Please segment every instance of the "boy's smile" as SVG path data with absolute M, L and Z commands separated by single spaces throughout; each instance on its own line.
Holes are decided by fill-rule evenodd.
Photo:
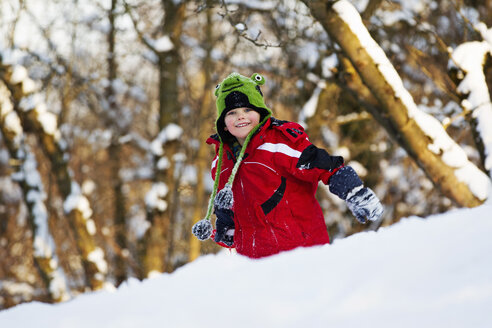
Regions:
M 247 122 L 249 123 L 240 123 L 234 126 L 236 126 L 236 128 L 241 128 L 249 125 L 251 123 Z
M 224 120 L 226 125 L 225 130 L 230 132 L 238 141 L 242 146 L 246 138 L 253 128 L 259 124 L 260 114 L 254 110 L 249 108 L 243 107 L 245 108 L 236 108 L 231 110 L 226 113 Z

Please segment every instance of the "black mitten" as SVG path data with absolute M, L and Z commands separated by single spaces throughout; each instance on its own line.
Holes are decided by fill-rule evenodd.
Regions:
M 346 202 L 348 207 L 359 222 L 364 223 L 368 220 L 373 221 L 379 220 L 382 215 L 383 211 L 383 207 L 378 198 L 375 194 L 370 188 L 364 187 L 357 187 L 347 196 Z
M 372 190 L 363 186 L 363 183 L 353 168 L 349 166 L 345 166 L 338 170 L 330 179 L 328 183 L 330 191 L 346 201 L 348 207 L 359 222 L 366 224 L 367 220 L 374 221 L 378 220 L 382 215 L 383 211 L 383 207 L 378 198 Z
M 234 241 L 233 239 L 235 226 L 233 220 L 234 214 L 232 210 L 228 209 L 221 208 L 215 207 L 215 214 L 217 218 L 216 223 L 216 228 L 215 239 L 214 237 L 215 242 L 221 242 L 225 244 L 229 247 L 233 245 Z

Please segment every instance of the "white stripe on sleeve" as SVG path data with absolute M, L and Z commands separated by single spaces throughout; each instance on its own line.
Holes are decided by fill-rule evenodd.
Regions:
M 279 152 L 291 157 L 298 158 L 301 156 L 301 152 L 294 149 L 282 143 L 275 143 L 277 144 L 271 143 L 265 143 L 260 146 L 256 149 L 259 149 L 275 153 Z

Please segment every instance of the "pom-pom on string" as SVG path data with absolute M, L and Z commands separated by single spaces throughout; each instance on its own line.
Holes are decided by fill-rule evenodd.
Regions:
M 226 184 L 223 189 L 218 192 L 215 198 L 214 205 L 216 208 L 223 209 L 232 209 L 234 200 L 233 199 L 233 194 L 231 186 L 232 185 Z
M 210 220 L 203 219 L 195 223 L 195 224 L 192 228 L 192 232 L 198 239 L 202 241 L 206 240 L 212 235 L 213 227 L 210 221 Z

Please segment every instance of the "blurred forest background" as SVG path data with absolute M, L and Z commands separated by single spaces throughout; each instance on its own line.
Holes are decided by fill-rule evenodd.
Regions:
M 214 87 L 233 70 L 250 77 L 255 71 L 265 76 L 264 97 L 277 118 L 302 122 L 314 144 L 344 158 L 379 196 L 386 207 L 383 222 L 360 226 L 343 204 L 320 185 L 317 196 L 323 208 L 330 237 L 334 239 L 397 222 L 401 217 L 445 212 L 456 206 L 477 206 L 449 195 L 430 171 L 423 170 L 415 148 L 410 153 L 400 133 L 373 115 L 381 105 L 354 70 L 354 59 L 347 57 L 336 40 L 345 36 L 319 22 L 330 1 L 267 0 L 263 1 L 215 0 L 194 1 L 180 0 L 1 0 L 0 11 L 0 309 L 31 300 L 58 302 L 86 291 L 117 286 L 130 277 L 145 278 L 157 272 L 169 272 L 203 254 L 221 250 L 211 241 L 201 243 L 190 234 L 192 224 L 204 216 L 212 183 L 209 171 L 213 149 L 203 141 L 214 132 L 215 110 Z M 351 0 L 363 19 L 364 24 L 394 66 L 419 108 L 437 119 L 451 138 L 465 150 L 469 160 L 485 173 L 483 148 L 476 136 L 475 125 L 457 87 L 464 73 L 449 63 L 452 50 L 465 42 L 484 41 L 478 23 L 492 28 L 492 1 L 458 0 L 430 1 Z M 492 67 L 489 53 L 483 64 L 489 90 L 492 85 Z

